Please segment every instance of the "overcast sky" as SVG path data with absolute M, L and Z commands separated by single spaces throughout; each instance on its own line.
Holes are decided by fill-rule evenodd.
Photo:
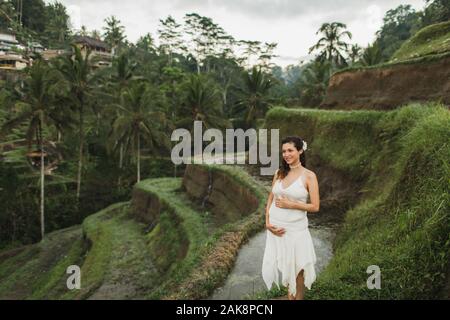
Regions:
M 298 0 L 136 0 L 131 1 L 119 0 L 60 0 L 68 9 L 73 27 L 78 30 L 83 24 L 90 30 L 96 29 L 103 32 L 104 20 L 107 16 L 115 15 L 125 27 L 128 40 L 134 42 L 141 36 L 149 32 L 156 38 L 159 19 L 165 18 L 170 14 L 181 24 L 184 14 L 194 12 L 211 18 L 222 27 L 237 40 L 257 40 L 263 42 L 277 42 L 278 46 L 275 53 L 280 56 L 273 61 L 283 67 L 289 64 L 296 64 L 308 55 L 308 49 L 320 38 L 315 33 L 322 23 L 337 21 L 347 24 L 348 29 L 353 35 L 352 42 L 364 46 L 373 41 L 377 30 L 381 26 L 383 17 L 387 10 L 392 9 L 401 4 L 409 4 L 418 11 L 424 8 L 425 0 Z

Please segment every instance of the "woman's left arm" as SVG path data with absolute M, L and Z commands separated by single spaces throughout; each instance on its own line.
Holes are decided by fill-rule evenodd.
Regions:
M 296 209 L 309 212 L 318 212 L 320 207 L 320 203 L 319 188 L 317 178 L 313 172 L 307 179 L 307 184 L 309 192 L 310 198 L 310 203 L 306 203 L 304 202 L 286 199 L 281 200 L 281 207 L 289 208 L 292 209 Z M 286 202 L 282 201 L 285 200 Z
M 306 203 L 298 201 L 294 202 L 294 208 L 296 209 L 303 210 L 309 212 L 318 212 L 320 208 L 320 201 L 319 190 L 318 181 L 316 175 L 312 172 L 309 176 L 307 180 L 307 184 L 310 197 L 310 203 Z

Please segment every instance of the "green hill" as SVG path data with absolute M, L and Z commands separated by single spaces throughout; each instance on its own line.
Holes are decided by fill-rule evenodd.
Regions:
M 136 185 L 132 201 L 114 204 L 86 218 L 81 225 L 49 233 L 44 240 L 36 244 L 0 252 L 0 299 L 184 299 L 195 299 L 206 298 L 227 277 L 239 248 L 248 237 L 263 228 L 263 196 L 259 185 L 243 171 L 236 168 L 210 165 L 208 170 L 217 171 L 255 194 L 259 198 L 257 210 L 233 223 L 213 225 L 212 217 L 194 203 L 182 189 L 182 178 L 157 178 L 144 180 Z M 142 212 L 151 209 L 150 200 L 163 205 L 152 223 L 153 228 L 139 220 L 132 205 L 143 201 Z M 81 271 L 81 290 L 68 290 L 66 284 L 67 277 L 66 270 L 69 265 L 78 265 Z
M 345 220 L 334 244 L 335 255 L 306 296 L 307 299 L 415 299 L 448 298 L 444 289 L 449 280 L 448 272 L 450 257 L 450 212 L 449 208 L 450 182 L 450 114 L 445 106 L 433 104 L 413 104 L 390 111 L 341 111 L 276 108 L 269 111 L 266 120 L 266 128 L 280 128 L 280 136 L 300 135 L 308 141 L 308 159 L 314 158 L 316 163 L 326 164 L 330 170 L 344 174 L 363 187 L 353 189 L 354 195 L 360 197 L 360 201 L 345 214 Z M 366 271 L 370 265 L 379 265 L 381 272 L 381 290 L 368 290 L 366 282 L 369 276 Z
M 407 60 L 420 57 L 434 54 L 438 54 L 450 51 L 450 21 L 440 23 L 428 26 L 420 30 L 412 37 L 405 42 L 394 54 L 391 60 L 393 62 Z

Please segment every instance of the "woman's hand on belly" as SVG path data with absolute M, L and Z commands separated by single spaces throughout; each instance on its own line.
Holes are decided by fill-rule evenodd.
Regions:
M 273 233 L 274 235 L 282 237 L 281 236 L 285 233 L 285 229 L 283 228 L 279 228 L 275 226 L 270 224 L 270 223 L 266 221 L 266 229 Z

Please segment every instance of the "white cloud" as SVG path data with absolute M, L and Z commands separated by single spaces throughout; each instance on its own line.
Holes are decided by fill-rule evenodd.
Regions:
M 376 31 L 380 25 L 380 22 L 381 24 L 383 18 L 383 14 L 380 8 L 380 7 L 375 4 L 372 4 L 367 7 L 365 11 L 367 19 L 366 22 L 367 28 L 370 30 Z
M 70 20 L 71 28 L 77 30 L 81 29 L 82 23 L 81 13 L 81 9 L 79 6 L 75 5 L 68 5 L 67 8 L 67 12 L 70 17 Z

